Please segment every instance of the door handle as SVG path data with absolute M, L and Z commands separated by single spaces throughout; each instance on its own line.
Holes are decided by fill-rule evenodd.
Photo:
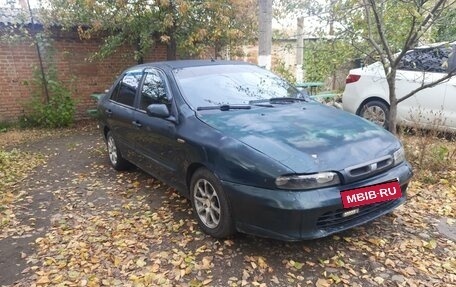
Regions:
M 142 124 L 135 120 L 136 121 L 132 121 L 132 124 L 137 127 L 139 128 L 142 127 Z
M 109 109 L 105 109 L 105 114 L 106 112 L 107 116 L 110 116 L 114 113 Z

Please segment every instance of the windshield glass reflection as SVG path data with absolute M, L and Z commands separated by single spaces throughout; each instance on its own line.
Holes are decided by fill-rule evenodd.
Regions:
M 174 70 L 174 74 L 184 97 L 192 108 L 207 106 L 236 105 L 247 104 L 260 100 L 267 100 L 273 98 L 297 98 L 301 96 L 300 92 L 293 86 L 273 73 L 253 65 L 213 65 L 215 66 L 196 67 L 192 67 Z

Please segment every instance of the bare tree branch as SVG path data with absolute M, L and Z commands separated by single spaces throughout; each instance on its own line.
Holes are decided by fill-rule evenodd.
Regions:
M 379 12 L 376 5 L 376 1 L 374 0 L 369 0 L 370 4 L 375 20 L 378 34 L 379 34 L 380 40 L 382 44 L 383 51 L 385 52 L 390 63 L 393 61 L 393 55 L 391 51 L 390 47 L 386 38 L 383 22 L 379 14 Z
M 440 15 L 439 10 L 448 0 L 437 0 L 437 1 L 432 8 L 428 13 L 421 23 L 416 27 L 420 28 L 414 33 L 410 39 L 410 41 L 407 41 L 405 46 L 404 44 L 404 48 L 408 44 L 410 49 L 412 44 L 416 43 L 416 41 L 422 37 L 424 33 L 428 30 L 433 23 L 432 19 L 435 19 L 436 15 Z M 423 7 L 427 1 L 423 1 L 421 6 L 417 6 L 419 7 Z
M 368 1 L 373 1 L 371 0 L 363 0 L 366 19 L 368 22 L 367 28 L 368 30 L 368 37 L 365 39 L 370 42 L 372 46 L 377 52 L 380 57 L 380 60 L 385 70 L 385 75 L 387 72 L 387 68 L 386 70 L 387 64 L 387 59 L 385 59 L 383 51 L 381 46 L 377 44 L 372 33 L 372 32 L 371 28 L 373 24 L 371 23 L 370 10 L 371 7 L 374 11 L 376 7 L 372 7 L 376 4 L 372 4 L 372 2 L 368 3 Z
M 417 23 L 416 19 L 417 20 L 415 16 L 412 16 L 412 24 L 410 28 L 409 32 L 406 38 L 406 40 L 403 47 L 400 52 L 390 65 L 393 67 L 397 67 L 400 62 L 402 58 L 405 54 L 411 47 L 410 48 L 411 44 L 410 39 L 411 39 L 416 28 Z

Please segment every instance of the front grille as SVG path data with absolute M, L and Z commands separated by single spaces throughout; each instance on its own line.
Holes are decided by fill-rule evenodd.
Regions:
M 396 204 L 399 199 L 393 200 L 359 207 L 359 213 L 350 216 L 344 217 L 341 215 L 345 212 L 352 210 L 357 208 L 349 209 L 340 209 L 333 211 L 327 212 L 320 216 L 317 221 L 317 227 L 322 229 L 326 229 L 340 225 L 343 225 L 356 220 L 362 217 L 367 217 L 371 214 L 376 212 L 380 210 L 387 209 L 392 206 Z
M 385 170 L 393 165 L 394 162 L 392 157 L 390 156 L 387 156 L 380 158 L 370 162 L 346 168 L 345 171 L 348 176 L 352 179 L 363 177 L 366 177 Z

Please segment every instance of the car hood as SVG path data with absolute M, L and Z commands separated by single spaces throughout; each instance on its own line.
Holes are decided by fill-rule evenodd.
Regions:
M 236 139 L 284 165 L 297 173 L 308 173 L 333 170 L 340 170 L 355 165 L 371 161 L 392 153 L 400 147 L 400 143 L 392 134 L 370 122 L 340 110 L 317 103 L 311 102 L 277 105 L 270 107 L 253 107 L 249 110 L 214 111 L 198 113 L 197 117 L 210 126 L 220 131 L 225 135 Z

